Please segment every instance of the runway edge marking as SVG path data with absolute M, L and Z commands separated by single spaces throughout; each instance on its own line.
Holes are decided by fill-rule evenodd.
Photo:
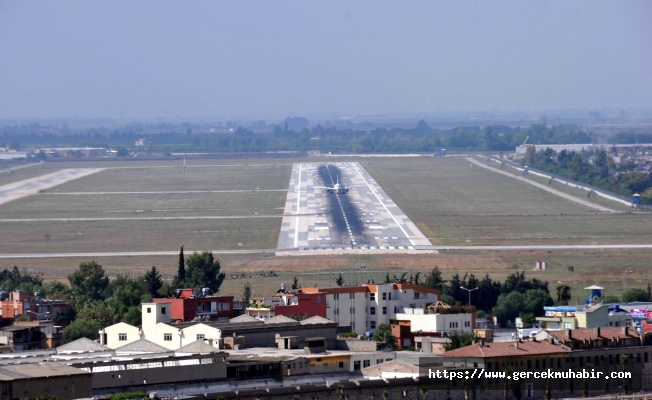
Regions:
M 412 239 L 407 233 L 394 215 L 390 212 L 388 208 L 371 186 L 361 173 L 356 164 L 358 163 L 351 163 L 351 164 L 361 178 L 369 188 L 379 202 L 384 208 L 394 221 L 405 236 L 410 242 L 414 247 L 415 243 Z

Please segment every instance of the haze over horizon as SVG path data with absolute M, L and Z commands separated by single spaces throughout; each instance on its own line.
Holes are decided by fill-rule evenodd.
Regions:
M 652 108 L 652 23 L 652 3 L 644 1 L 611 2 L 605 1 L 488 2 L 452 1 L 424 2 L 309 2 L 287 1 L 259 2 L 180 2 L 147 0 L 134 2 L 118 1 L 66 2 L 0 2 L 0 65 L 0 118 L 108 117 L 239 116 L 385 114 L 487 109 Z

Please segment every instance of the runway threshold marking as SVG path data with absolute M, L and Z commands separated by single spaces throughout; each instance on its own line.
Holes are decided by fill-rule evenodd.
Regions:
M 402 232 L 412 245 L 415 245 L 414 241 L 410 237 L 407 233 L 394 215 L 390 212 L 388 208 L 373 189 L 369 183 L 364 177 L 359 170 L 355 164 L 356 163 L 350 163 L 356 171 L 360 177 L 365 183 L 376 198 L 383 207 L 392 218 Z
M 297 181 L 298 179 L 297 190 L 297 203 L 295 228 L 294 247 L 298 247 L 299 222 L 300 206 L 301 184 L 301 180 L 302 164 L 299 164 L 299 171 Z

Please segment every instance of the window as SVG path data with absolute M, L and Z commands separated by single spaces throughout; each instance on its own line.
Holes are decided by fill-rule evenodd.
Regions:
M 151 307 L 147 307 L 147 312 L 148 314 L 151 313 Z
M 532 398 L 534 393 L 533 387 L 533 383 L 527 383 L 526 386 L 526 397 L 528 398 Z
M 220 317 L 219 316 L 218 321 L 227 321 L 230 319 L 227 317 Z
M 370 366 L 370 360 L 364 360 L 363 363 L 363 368 L 366 368 Z
M 196 336 L 196 340 L 204 340 L 205 338 L 205 334 L 197 334 Z
M 420 293 L 418 292 L 414 292 L 414 299 L 420 299 Z
M 468 327 L 467 328 L 471 326 L 471 322 L 469 321 L 465 321 L 464 323 L 464 327 Z
M 398 311 L 398 307 L 396 306 L 394 306 L 394 313 L 396 314 Z
M 165 315 L 166 313 L 166 307 L 162 307 L 161 310 L 161 314 Z
M 354 361 L 354 371 L 357 371 L 361 369 L 360 366 L 360 361 Z
M 320 294 L 317 298 L 317 304 L 322 304 L 322 297 Z
M 383 307 L 383 315 L 386 315 L 387 313 L 387 307 Z
M 376 321 L 371 321 L 370 324 L 370 329 L 376 329 Z
M 391 291 L 388 295 L 388 300 L 391 300 Z
M 565 322 L 564 325 L 564 329 L 572 329 L 572 323 L 569 322 Z
M 370 307 L 370 315 L 376 315 L 376 308 L 374 307 Z
M 225 311 L 230 310 L 230 304 L 228 303 L 218 303 L 218 310 L 221 311 Z
M 370 294 L 370 299 L 371 301 L 375 301 L 376 294 L 377 293 L 373 292 L 371 293 Z
M 387 293 L 382 293 L 382 300 L 387 300 Z
M 339 368 L 343 368 L 344 366 L 344 362 L 339 362 Z
M 118 340 L 121 341 L 126 341 L 127 339 L 127 334 L 125 333 L 119 333 L 118 336 Z
M 164 341 L 172 341 L 172 334 L 170 333 L 164 333 Z

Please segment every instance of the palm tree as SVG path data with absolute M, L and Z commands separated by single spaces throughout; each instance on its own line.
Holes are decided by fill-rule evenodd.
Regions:
M 557 296 L 557 301 L 560 303 L 568 304 L 568 302 L 571 298 L 571 289 L 568 285 L 564 284 L 560 284 L 562 285 L 557 286 L 556 290 Z
M 509 388 L 508 384 L 509 380 L 505 378 L 504 380 L 503 395 L 503 399 L 505 400 L 509 400 L 509 394 L 508 390 Z M 512 369 L 510 367 L 506 367 L 505 370 L 505 374 L 506 376 L 511 374 L 512 373 Z
M 626 372 L 628 363 L 629 361 L 628 356 L 624 355 L 622 355 L 620 359 L 620 363 L 622 367 L 622 373 Z M 628 393 L 628 385 L 627 378 L 623 377 L 623 391 L 626 396 Z M 625 374 L 622 375 L 625 376 Z
M 583 397 L 589 397 L 588 388 L 588 378 L 584 377 L 583 378 Z M 593 365 L 590 363 L 586 363 L 585 368 L 584 366 L 583 371 L 587 372 L 586 371 L 593 368 Z
M 550 379 L 548 378 L 546 382 L 545 394 L 544 398 L 546 399 L 544 400 L 551 400 L 551 394 Z

